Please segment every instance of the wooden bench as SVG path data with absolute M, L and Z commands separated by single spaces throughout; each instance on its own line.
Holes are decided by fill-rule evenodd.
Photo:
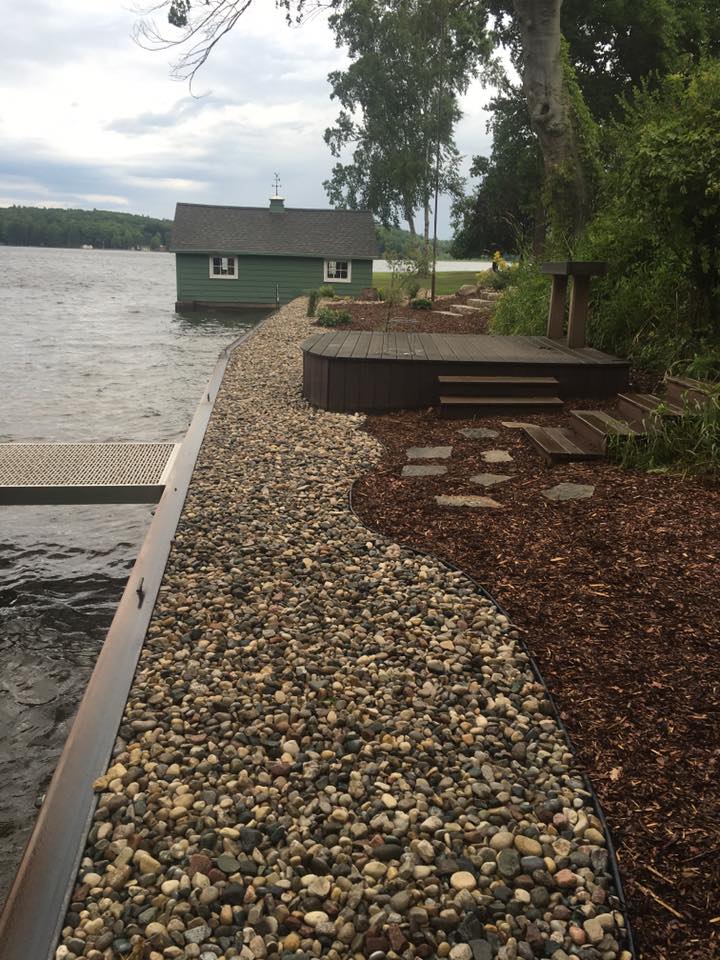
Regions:
M 586 332 L 591 276 L 601 276 L 607 274 L 607 263 L 602 261 L 561 261 L 541 264 L 540 271 L 552 275 L 552 288 L 547 329 L 547 338 L 554 340 L 562 340 L 568 278 L 573 276 L 573 285 L 570 306 L 567 339 L 567 346 L 576 349 L 586 347 Z

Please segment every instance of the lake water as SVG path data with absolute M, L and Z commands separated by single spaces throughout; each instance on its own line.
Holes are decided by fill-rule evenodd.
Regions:
M 174 256 L 163 254 L 0 247 L 0 442 L 30 440 L 181 441 L 220 350 L 263 315 L 258 312 L 179 315 L 174 312 L 175 290 Z M 49 781 L 128 574 L 151 519 L 151 505 L 0 508 L 0 903 L 5 895 L 35 817 L 37 803 Z

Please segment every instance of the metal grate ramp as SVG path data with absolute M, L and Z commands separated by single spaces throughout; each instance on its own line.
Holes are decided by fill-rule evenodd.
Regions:
M 171 443 L 0 443 L 0 504 L 55 504 L 157 502 L 161 497 L 179 446 Z

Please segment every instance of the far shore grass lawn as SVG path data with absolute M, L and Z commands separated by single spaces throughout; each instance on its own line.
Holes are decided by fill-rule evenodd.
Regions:
M 474 284 L 478 282 L 478 271 L 466 271 L 456 272 L 449 271 L 436 273 L 436 295 L 454 294 L 463 284 Z M 386 289 L 390 282 L 391 276 L 389 272 L 373 272 L 373 286 L 382 290 Z M 430 289 L 431 281 L 430 276 L 417 278 L 423 288 Z

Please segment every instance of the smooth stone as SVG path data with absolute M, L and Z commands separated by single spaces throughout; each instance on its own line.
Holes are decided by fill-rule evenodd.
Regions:
M 504 830 L 500 830 L 490 838 L 489 844 L 492 849 L 498 851 L 512 847 L 514 843 L 514 836 L 508 831 Z
M 473 952 L 471 947 L 467 944 L 459 944 L 451 948 L 449 955 L 450 960 L 473 960 Z
M 232 874 L 237 872 L 240 868 L 240 862 L 234 857 L 228 854 L 224 854 L 217 858 L 216 862 L 218 869 L 222 871 L 226 874 Z
M 541 491 L 543 497 L 552 501 L 565 501 L 590 498 L 593 494 L 595 490 L 595 485 L 579 484 L 566 482 L 562 482 L 550 488 Z
M 386 864 L 376 860 L 370 861 L 363 867 L 363 873 L 373 879 L 377 880 L 384 876 L 387 872 L 388 868 Z
M 493 956 L 494 956 L 491 944 L 487 941 L 474 939 L 469 944 L 472 950 L 473 960 L 493 960 Z
M 487 428 L 463 428 L 458 431 L 460 434 L 469 439 L 492 439 L 499 436 L 499 432 L 495 430 Z
M 137 850 L 134 855 L 133 861 L 137 867 L 140 874 L 157 874 L 161 872 L 161 866 L 160 862 L 151 856 L 148 852 L 141 850 Z
M 443 465 L 435 465 L 429 464 L 425 465 L 415 464 L 408 464 L 403 467 L 401 474 L 404 477 L 418 477 L 442 475 L 447 473 L 447 467 Z
M 497 863 L 498 871 L 505 879 L 511 879 L 518 875 L 521 869 L 519 856 L 516 851 L 508 848 L 500 851 L 497 857 Z
M 508 462 L 513 460 L 513 458 L 508 450 L 492 449 L 487 451 L 483 451 L 481 455 L 484 461 L 490 463 Z
M 436 504 L 442 506 L 480 508 L 500 508 L 501 504 L 489 497 L 470 495 L 440 495 L 435 497 Z
M 486 473 L 477 474 L 470 477 L 470 482 L 486 487 L 488 487 L 505 482 L 513 477 L 510 475 L 494 474 Z
M 188 943 L 199 944 L 209 938 L 211 934 L 211 930 L 207 924 L 204 923 L 189 929 L 184 932 L 185 939 Z
M 327 923 L 329 919 L 328 914 L 322 911 L 310 911 L 304 915 L 303 920 L 308 926 L 314 928 L 323 923 Z
M 515 835 L 514 846 L 522 856 L 534 856 L 538 857 L 542 856 L 542 845 L 537 841 L 521 834 Z
M 466 890 L 470 891 L 475 889 L 478 883 L 472 873 L 465 871 L 460 871 L 452 874 L 450 878 L 450 885 L 457 891 Z
M 451 457 L 453 446 L 438 446 L 436 447 L 413 447 L 406 449 L 406 455 L 407 459 L 447 459 Z

